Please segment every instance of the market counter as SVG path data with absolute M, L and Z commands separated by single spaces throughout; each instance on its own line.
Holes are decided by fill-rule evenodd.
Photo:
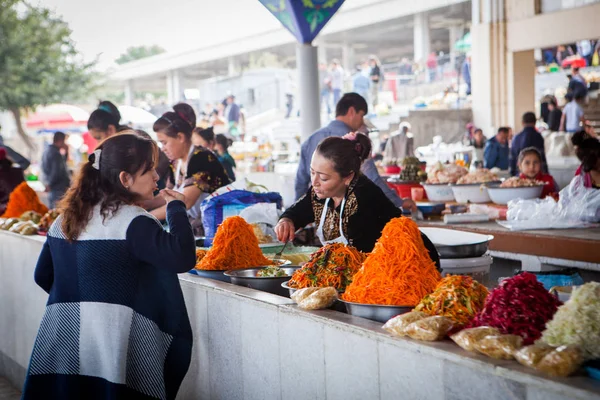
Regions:
M 395 338 L 381 329 L 381 324 L 329 310 L 311 312 L 300 310 L 288 299 L 242 287 L 182 274 L 180 279 L 194 333 L 194 346 L 191 365 L 179 394 L 178 399 L 419 399 L 473 400 L 490 399 L 554 400 L 559 399 L 600 399 L 600 383 L 583 376 L 560 379 L 551 379 L 510 361 L 498 361 L 465 352 L 450 341 L 427 343 Z M 17 387 L 22 385 L 31 350 L 44 309 L 47 296 L 33 281 L 33 271 L 44 238 L 20 236 L 5 232 L 0 233 L 0 375 L 6 376 Z
M 565 266 L 600 271 L 600 228 L 591 228 L 548 230 L 512 231 L 494 222 L 447 225 L 440 221 L 418 221 L 420 227 L 433 227 L 493 235 L 495 239 L 490 242 L 490 249 L 497 257 L 517 259 L 523 261 L 524 270 L 538 270 L 534 264 L 551 264 L 559 266 Z

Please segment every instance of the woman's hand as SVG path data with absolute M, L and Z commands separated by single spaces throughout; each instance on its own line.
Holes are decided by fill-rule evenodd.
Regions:
M 408 198 L 404 198 L 403 200 L 402 209 L 406 210 L 410 210 L 412 212 L 416 212 L 418 209 L 415 202 L 412 199 Z
M 167 204 L 171 201 L 175 200 L 179 200 L 185 203 L 185 197 L 183 194 L 173 190 L 168 189 L 164 189 L 160 191 L 160 195 L 164 198 Z
M 276 234 L 279 241 L 282 242 L 292 241 L 295 237 L 295 228 L 294 224 L 290 219 L 286 218 L 281 218 L 274 229 Z

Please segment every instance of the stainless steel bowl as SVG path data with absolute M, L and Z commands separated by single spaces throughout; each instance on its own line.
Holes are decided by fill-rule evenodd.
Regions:
M 225 271 L 224 275 L 230 278 L 232 284 L 248 287 L 254 289 L 263 291 L 285 297 L 289 297 L 291 295 L 290 291 L 282 286 L 283 282 L 288 281 L 295 271 L 301 267 L 298 266 L 288 266 L 280 268 L 286 272 L 287 276 L 279 277 L 260 277 L 256 275 L 264 267 Z
M 283 282 L 279 285 L 283 288 L 287 291 L 288 291 L 288 296 L 291 296 L 294 292 L 298 290 L 299 289 L 293 288 L 288 286 L 289 280 L 287 280 Z
M 398 315 L 410 312 L 415 307 L 382 305 L 364 304 L 350 302 L 339 299 L 339 301 L 345 305 L 348 314 L 355 316 L 364 318 L 383 323 L 387 322 L 390 319 Z
M 195 269 L 189 272 L 204 278 L 212 279 L 224 282 L 231 283 L 231 281 L 229 277 L 224 275 L 225 271 L 221 270 L 201 270 Z
M 434 243 L 434 245 L 438 251 L 440 258 L 453 258 L 451 259 L 459 258 L 471 258 L 483 256 L 488 250 L 489 246 L 489 242 L 493 239 L 493 235 L 489 235 L 489 240 L 479 243 L 460 245 L 453 246 L 449 246 L 439 245 Z

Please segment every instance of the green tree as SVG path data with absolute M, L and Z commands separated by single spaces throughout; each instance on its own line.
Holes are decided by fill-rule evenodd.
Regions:
M 0 109 L 9 110 L 15 118 L 19 135 L 28 147 L 33 148 L 31 140 L 24 131 L 21 121 L 21 111 L 33 110 L 39 106 L 76 98 L 85 94 L 90 87 L 93 78 L 92 69 L 94 63 L 83 63 L 70 37 L 71 31 L 66 23 L 47 9 L 40 7 L 34 7 L 22 0 L 0 0 Z
M 114 61 L 118 64 L 122 64 L 141 59 L 160 54 L 165 52 L 165 50 L 159 46 L 154 45 L 152 46 L 143 46 L 129 47 L 124 54 L 121 55 Z

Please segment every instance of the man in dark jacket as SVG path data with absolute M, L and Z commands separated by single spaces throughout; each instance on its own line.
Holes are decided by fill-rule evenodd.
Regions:
M 48 199 L 50 204 L 50 208 L 54 208 L 56 204 L 63 196 L 70 185 L 70 179 L 66 164 L 65 156 L 61 155 L 61 149 L 66 149 L 66 135 L 62 132 L 55 132 L 53 140 L 53 144 L 49 145 L 42 157 L 42 170 L 46 186 L 49 193 Z
M 485 145 L 484 154 L 484 167 L 488 169 L 496 167 L 502 170 L 508 170 L 509 166 L 509 150 L 508 141 L 509 129 L 506 127 L 502 127 L 498 129 L 496 136 L 488 140 Z
M 522 121 L 524 129 L 514 137 L 512 143 L 510 151 L 510 171 L 512 176 L 516 176 L 519 172 L 517 164 L 519 153 L 525 148 L 530 147 L 534 147 L 538 149 L 542 157 L 542 171 L 548 174 L 548 170 L 544 147 L 544 139 L 540 133 L 535 129 L 536 117 L 533 112 L 528 112 L 523 115 Z

